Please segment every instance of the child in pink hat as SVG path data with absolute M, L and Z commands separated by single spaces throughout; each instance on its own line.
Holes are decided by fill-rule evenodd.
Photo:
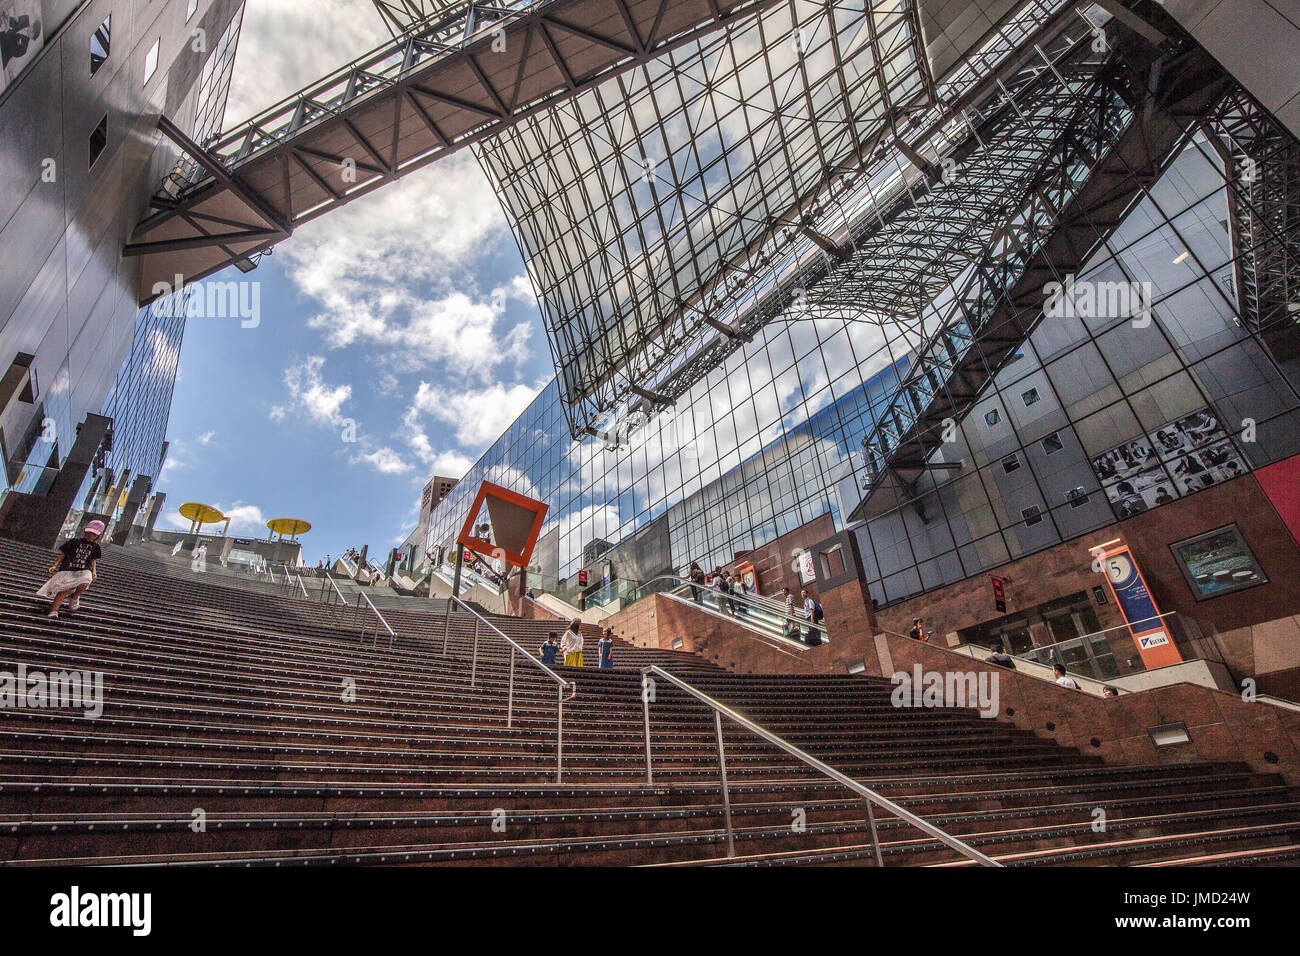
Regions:
M 70 539 L 59 547 L 60 556 L 49 569 L 52 576 L 37 592 L 38 596 L 52 601 L 48 617 L 57 618 L 61 606 L 67 601 L 67 609 L 70 613 L 78 608 L 80 595 L 94 582 L 97 573 L 96 562 L 103 555 L 97 540 L 104 533 L 105 525 L 100 520 L 93 520 L 86 525 L 81 538 Z

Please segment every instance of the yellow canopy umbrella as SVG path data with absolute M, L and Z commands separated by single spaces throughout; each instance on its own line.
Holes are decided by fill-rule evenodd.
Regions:
M 313 525 L 303 519 L 291 518 L 274 518 L 267 521 L 266 525 L 273 534 L 279 534 L 282 538 L 285 534 L 293 537 L 308 532 Z
M 229 525 L 229 518 L 219 510 L 207 504 L 196 502 L 186 502 L 180 506 L 179 511 L 182 516 L 191 520 L 191 532 L 201 529 L 202 525 L 223 521 L 227 522 L 227 530 Z

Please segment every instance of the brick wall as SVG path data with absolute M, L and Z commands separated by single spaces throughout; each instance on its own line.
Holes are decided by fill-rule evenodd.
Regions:
M 1290 784 L 1300 784 L 1300 713 L 1259 702 L 1246 702 L 1239 696 L 1192 684 L 1177 684 L 1107 699 L 1058 686 L 1054 683 L 980 662 L 943 648 L 885 634 L 877 638 L 878 673 L 912 672 L 917 663 L 925 671 L 997 674 L 999 718 L 1086 754 L 1095 754 L 1114 764 L 1129 765 L 1207 761 L 1243 762 L 1256 772 L 1281 774 Z M 1147 731 L 1152 726 L 1175 722 L 1185 722 L 1191 742 L 1157 749 Z
M 1247 475 L 994 569 L 989 572 L 877 611 L 880 628 L 906 634 L 914 617 L 923 616 L 941 644 L 946 634 L 1005 616 L 994 609 L 989 573 L 1007 578 L 1007 615 L 1080 592 L 1091 595 L 1091 588 L 1105 582 L 1092 569 L 1088 546 L 1120 537 L 1130 546 L 1160 610 L 1196 620 L 1207 633 L 1217 631 L 1228 668 L 1238 677 L 1259 673 L 1259 663 L 1267 660 L 1272 671 L 1300 667 L 1300 629 L 1287 623 L 1300 607 L 1293 582 L 1300 580 L 1300 550 L 1254 476 Z M 1168 545 L 1235 522 L 1270 580 L 1265 585 L 1197 602 Z M 1102 629 L 1124 624 L 1122 616 L 1108 594 L 1108 605 L 1093 605 Z M 1126 651 L 1132 642 L 1122 630 L 1121 650 Z
M 766 596 L 778 596 L 787 585 L 797 596 L 802 585 L 792 563 L 793 554 L 797 551 L 806 550 L 836 533 L 831 513 L 827 512 L 763 546 L 745 554 L 723 569 L 729 571 L 745 561 L 753 563 L 758 580 L 760 593 Z M 710 574 L 713 568 L 704 568 Z

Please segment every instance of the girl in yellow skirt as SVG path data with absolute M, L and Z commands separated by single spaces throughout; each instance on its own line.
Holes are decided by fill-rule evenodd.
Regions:
M 576 667 L 583 667 L 583 638 L 579 629 L 581 623 L 580 619 L 573 619 L 561 639 L 560 651 L 563 656 L 563 662 L 565 666 Z

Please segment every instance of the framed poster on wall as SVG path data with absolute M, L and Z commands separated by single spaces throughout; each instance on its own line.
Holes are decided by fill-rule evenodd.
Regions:
M 1171 550 L 1193 594 L 1198 601 L 1267 583 L 1268 579 L 1236 525 L 1232 524 L 1170 545 Z

